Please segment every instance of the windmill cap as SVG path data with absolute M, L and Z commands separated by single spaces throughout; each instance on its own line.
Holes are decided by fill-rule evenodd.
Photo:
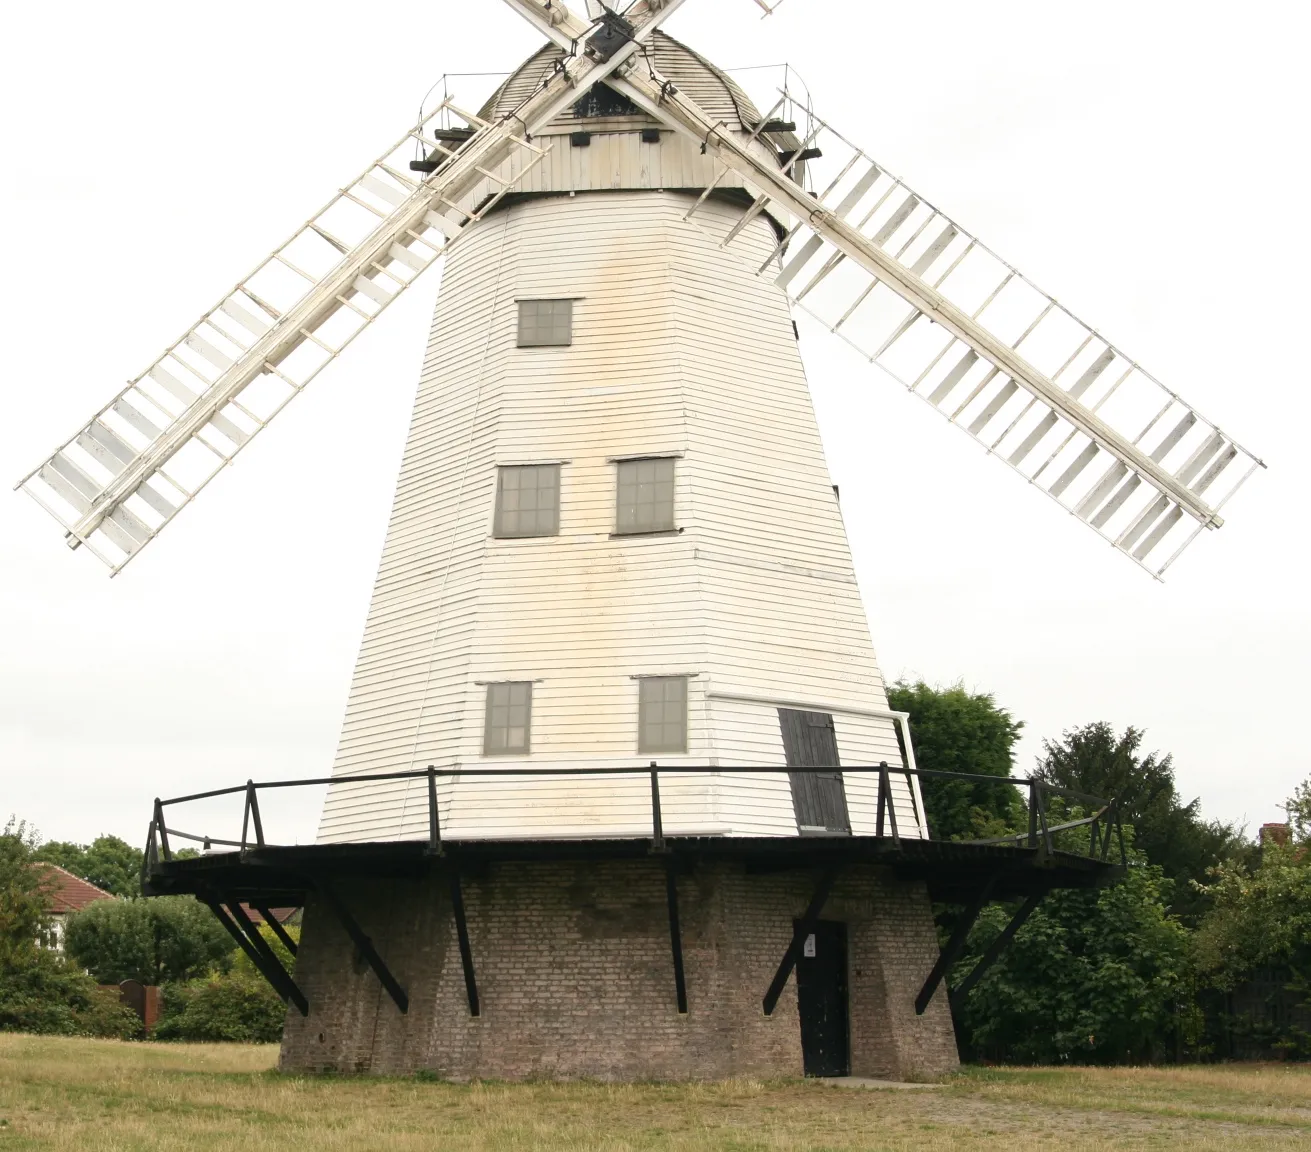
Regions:
M 761 114 L 743 90 L 729 75 L 692 49 L 665 33 L 656 30 L 651 41 L 650 54 L 655 69 L 687 95 L 711 118 L 725 123 L 730 130 L 750 132 L 761 122 Z M 564 56 L 563 50 L 549 43 L 528 58 L 497 90 L 480 111 L 480 118 L 496 120 L 512 113 L 553 75 Z M 577 129 L 580 120 L 571 109 L 549 127 L 548 132 L 568 133 Z M 793 133 L 777 132 L 770 136 L 781 149 L 797 149 L 801 143 Z M 650 125 L 658 122 L 640 113 Z

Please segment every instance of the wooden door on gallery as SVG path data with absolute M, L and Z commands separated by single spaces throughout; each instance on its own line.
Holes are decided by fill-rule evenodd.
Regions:
M 803 834 L 850 834 L 851 828 L 846 802 L 833 718 L 831 714 L 779 708 L 780 724 L 787 767 L 796 771 L 790 772 L 791 788 L 798 830 Z
M 797 962 L 796 973 L 804 1075 L 816 1077 L 840 1077 L 850 1074 L 850 1032 L 847 968 L 847 926 L 843 922 L 818 921 L 803 942 L 802 953 Z

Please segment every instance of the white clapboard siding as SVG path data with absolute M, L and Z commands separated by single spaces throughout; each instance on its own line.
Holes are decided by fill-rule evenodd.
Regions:
M 901 763 L 891 721 L 851 714 L 887 708 L 784 297 L 719 248 L 712 233 L 732 226 L 742 208 L 713 200 L 688 224 L 688 195 L 629 191 L 526 200 L 494 214 L 465 238 L 449 259 L 334 770 L 339 775 L 423 768 L 498 768 L 505 776 L 444 779 L 439 788 L 443 833 L 452 838 L 643 835 L 652 827 L 648 779 L 524 778 L 514 769 L 590 765 L 645 767 L 637 749 L 638 675 L 689 675 L 689 745 L 686 757 L 659 757 L 661 765 L 719 765 L 723 774 L 662 778 L 662 809 L 669 834 L 790 835 L 797 831 L 786 774 L 736 773 L 732 769 L 784 765 L 776 702 L 832 711 L 845 764 Z M 332 786 L 320 830 L 325 842 L 426 836 L 426 782 L 381 782 Z M 616 456 L 676 454 L 678 534 L 644 538 L 613 538 Z M 497 464 L 561 462 L 561 533 L 550 539 L 494 540 L 491 536 Z M 514 759 L 482 757 L 485 685 L 503 679 L 533 681 L 532 755 Z M 516 349 L 516 297 L 575 297 L 574 342 L 569 348 Z M 846 784 L 854 831 L 873 832 L 877 777 L 849 773 Z M 902 834 L 920 834 L 916 802 L 903 782 L 893 782 Z M 762 260 L 774 243 L 773 226 L 761 218 L 746 233 Z M 726 691 L 756 702 L 716 698 Z

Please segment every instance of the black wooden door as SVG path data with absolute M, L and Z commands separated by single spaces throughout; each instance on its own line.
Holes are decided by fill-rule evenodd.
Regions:
M 821 920 L 804 942 L 796 970 L 804 1073 L 808 1076 L 844 1076 L 850 1074 L 846 924 Z
M 819 769 L 819 771 L 793 771 L 790 775 L 795 814 L 799 831 L 850 834 L 850 823 L 846 804 L 833 719 L 830 714 L 783 709 L 778 710 L 787 766 L 796 769 Z

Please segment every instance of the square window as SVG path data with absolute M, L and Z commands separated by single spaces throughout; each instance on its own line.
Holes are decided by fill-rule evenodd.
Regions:
M 639 680 L 639 754 L 668 753 L 685 753 L 687 749 L 687 677 L 644 677 Z
M 559 535 L 560 464 L 544 465 L 508 466 L 499 468 L 493 535 L 498 538 L 521 538 Z
M 674 530 L 674 495 L 675 459 L 671 457 L 620 461 L 617 470 L 617 504 L 616 533 L 629 534 L 668 531 Z
M 484 745 L 484 755 L 527 754 L 530 750 L 531 704 L 532 682 L 508 682 L 487 685 Z
M 518 302 L 518 336 L 517 343 L 519 347 L 556 346 L 569 346 L 572 342 L 572 299 L 557 300 L 522 300 Z

